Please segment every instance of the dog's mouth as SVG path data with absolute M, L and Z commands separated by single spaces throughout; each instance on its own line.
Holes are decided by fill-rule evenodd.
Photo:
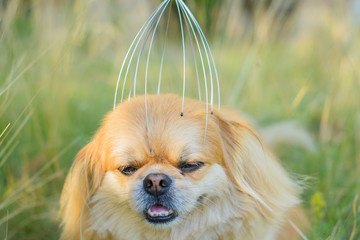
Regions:
M 156 224 L 167 223 L 175 219 L 176 218 L 176 214 L 173 210 L 161 205 L 153 205 L 145 212 L 145 216 L 148 222 Z

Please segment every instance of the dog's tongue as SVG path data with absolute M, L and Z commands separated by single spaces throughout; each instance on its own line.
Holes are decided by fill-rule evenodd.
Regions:
M 150 212 L 160 212 L 167 211 L 167 212 L 171 210 L 163 206 L 152 205 L 154 206 L 151 206 L 150 210 L 152 211 Z

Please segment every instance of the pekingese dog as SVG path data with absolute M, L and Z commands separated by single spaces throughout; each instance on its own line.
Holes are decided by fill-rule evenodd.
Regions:
M 298 207 L 300 187 L 293 181 L 268 148 L 264 145 L 256 132 L 246 121 L 230 111 L 224 110 L 207 115 L 205 103 L 185 98 L 184 116 L 179 116 L 182 109 L 182 98 L 171 95 L 164 96 L 148 96 L 146 111 L 143 97 L 138 97 L 120 105 L 106 116 L 103 124 L 90 143 L 79 152 L 67 177 L 61 198 L 62 240 L 77 239 L 147 240 L 172 239 L 176 240 L 199 239 L 209 240 L 214 239 L 268 240 L 273 239 L 296 239 L 301 232 L 303 215 Z

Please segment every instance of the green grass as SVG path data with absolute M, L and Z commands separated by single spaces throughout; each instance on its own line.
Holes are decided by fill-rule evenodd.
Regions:
M 63 1 L 53 5 L 50 1 L 24 1 L 10 0 L 6 9 L 0 9 L 0 239 L 55 239 L 60 235 L 57 216 L 59 198 L 65 176 L 77 151 L 87 142 L 97 129 L 104 114 L 111 110 L 117 75 L 127 49 L 135 32 L 145 20 L 146 13 L 135 21 L 130 11 L 116 6 L 104 11 L 104 6 L 89 5 L 79 1 Z M 241 26 L 237 31 L 226 30 L 221 24 L 235 25 L 233 17 L 225 18 L 221 6 L 218 27 L 210 37 L 221 80 L 222 100 L 225 106 L 247 112 L 264 126 L 284 120 L 295 119 L 308 129 L 316 141 L 317 152 L 308 152 L 296 147 L 281 146 L 276 150 L 289 171 L 310 177 L 303 195 L 304 205 L 308 210 L 313 227 L 308 239 L 359 239 L 360 147 L 360 52 L 359 46 L 360 33 L 349 21 L 343 8 L 320 7 L 311 28 L 301 29 L 295 21 L 289 20 L 279 36 L 273 32 L 274 25 L 269 22 L 270 15 L 258 14 L 256 23 L 251 34 L 243 34 Z M 181 93 L 181 47 L 174 30 L 174 37 L 170 39 L 168 59 L 163 78 L 169 80 L 164 86 L 164 92 Z M 159 65 L 159 50 L 162 46 L 157 46 L 154 51 L 155 57 L 151 63 L 151 76 L 156 77 Z M 196 91 L 190 90 L 197 82 L 193 81 L 188 88 L 187 96 L 196 97 Z M 200 19 L 207 19 L 209 15 L 198 14 Z M 102 10 L 109 14 L 106 18 L 101 14 Z M 194 76 L 193 69 L 188 73 Z M 144 89 L 139 86 L 138 93 Z

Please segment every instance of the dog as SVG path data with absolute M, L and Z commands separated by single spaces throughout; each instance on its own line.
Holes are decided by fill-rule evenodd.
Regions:
M 60 202 L 60 212 L 62 224 L 62 232 L 61 239 L 92 239 L 133 240 L 172 239 L 176 240 L 201 239 L 240 239 L 244 240 L 257 239 L 298 239 L 306 219 L 299 205 L 301 188 L 289 175 L 271 152 L 264 144 L 259 135 L 246 120 L 229 110 L 214 111 L 213 115 L 206 112 L 206 103 L 185 98 L 183 115 L 180 115 L 182 108 L 182 98 L 174 95 L 165 95 L 155 96 L 149 95 L 146 106 L 144 96 L 137 97 L 120 105 L 106 116 L 102 125 L 89 144 L 79 152 L 66 179 Z

